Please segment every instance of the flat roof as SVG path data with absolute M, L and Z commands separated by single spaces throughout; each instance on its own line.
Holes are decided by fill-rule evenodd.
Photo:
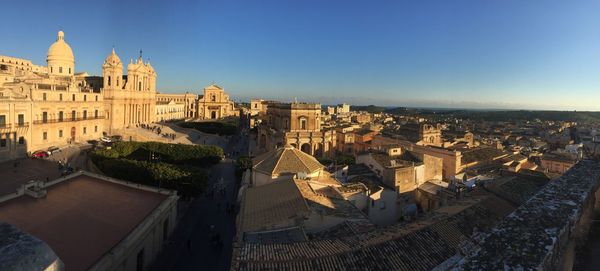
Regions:
M 84 175 L 80 175 L 47 187 L 47 197 L 38 199 L 25 195 L 0 203 L 0 221 L 11 224 L 46 242 L 55 252 L 64 263 L 67 270 L 87 270 L 134 230 L 146 217 L 166 199 L 168 195 L 142 190 Z

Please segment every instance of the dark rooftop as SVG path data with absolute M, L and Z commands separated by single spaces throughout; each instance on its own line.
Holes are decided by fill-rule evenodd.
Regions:
M 85 175 L 80 175 L 48 187 L 46 197 L 38 199 L 25 195 L 0 203 L 0 221 L 12 224 L 20 229 L 33 235 L 42 240 L 53 249 L 69 270 L 87 270 L 122 240 L 156 208 L 166 199 L 167 195 L 142 190 L 110 182 Z
M 580 162 L 559 178 L 552 181 L 520 207 L 503 220 L 484 237 L 482 242 L 478 244 L 479 248 L 459 262 L 456 268 L 467 270 L 541 270 L 550 268 L 547 257 L 559 242 L 565 242 L 560 238 L 568 238 L 569 234 L 563 234 L 577 223 L 586 201 L 597 188 L 600 181 L 600 163 L 589 160 Z

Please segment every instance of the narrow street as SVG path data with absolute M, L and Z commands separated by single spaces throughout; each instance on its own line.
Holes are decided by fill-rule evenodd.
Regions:
M 178 223 L 168 243 L 163 250 L 150 270 L 228 270 L 230 265 L 232 239 L 235 235 L 235 222 L 236 212 L 226 212 L 226 206 L 236 204 L 237 184 L 235 173 L 235 152 L 246 149 L 247 140 L 235 136 L 230 139 L 225 151 L 227 158 L 211 168 L 206 193 L 194 199 L 190 202 L 186 212 Z M 223 246 L 215 245 L 220 242 L 210 241 L 213 236 L 219 236 Z M 224 195 L 219 192 L 223 187 Z

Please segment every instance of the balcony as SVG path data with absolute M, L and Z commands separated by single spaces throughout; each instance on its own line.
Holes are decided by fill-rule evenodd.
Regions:
M 25 123 L 10 124 L 12 123 L 4 123 L 0 124 L 0 131 L 11 130 L 11 128 L 22 128 L 29 127 L 29 123 L 27 122 L 23 122 Z
M 99 116 L 95 117 L 91 117 L 83 118 L 84 117 L 76 118 L 65 118 L 61 120 L 62 119 L 48 119 L 44 121 L 45 120 L 37 120 L 33 121 L 33 124 L 44 124 L 53 123 L 70 122 L 74 122 L 88 120 L 92 120 L 105 119 L 105 116 Z

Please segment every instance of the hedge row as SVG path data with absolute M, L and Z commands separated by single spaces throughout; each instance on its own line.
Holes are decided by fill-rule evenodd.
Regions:
M 197 167 L 178 166 L 165 163 L 155 163 L 125 159 L 106 159 L 104 160 L 99 160 L 96 164 L 100 170 L 112 177 L 146 185 L 176 190 L 183 196 L 195 196 L 203 190 L 207 180 L 207 174 L 204 169 Z
M 155 142 L 118 142 L 112 145 L 112 149 L 96 150 L 95 154 L 104 158 L 111 158 L 113 159 L 125 157 L 129 159 L 143 161 L 149 161 L 151 157 L 160 158 L 161 162 L 176 164 L 184 164 L 209 165 L 218 163 L 223 155 L 223 151 L 219 146 L 199 145 L 171 144 Z
M 171 144 L 155 142 L 117 142 L 109 149 L 99 149 L 92 152 L 90 156 L 98 168 L 106 174 L 112 177 L 142 184 L 177 190 L 181 196 L 195 196 L 203 190 L 207 181 L 207 174 L 205 167 L 219 162 L 223 154 L 223 150 L 219 147 L 198 145 Z

